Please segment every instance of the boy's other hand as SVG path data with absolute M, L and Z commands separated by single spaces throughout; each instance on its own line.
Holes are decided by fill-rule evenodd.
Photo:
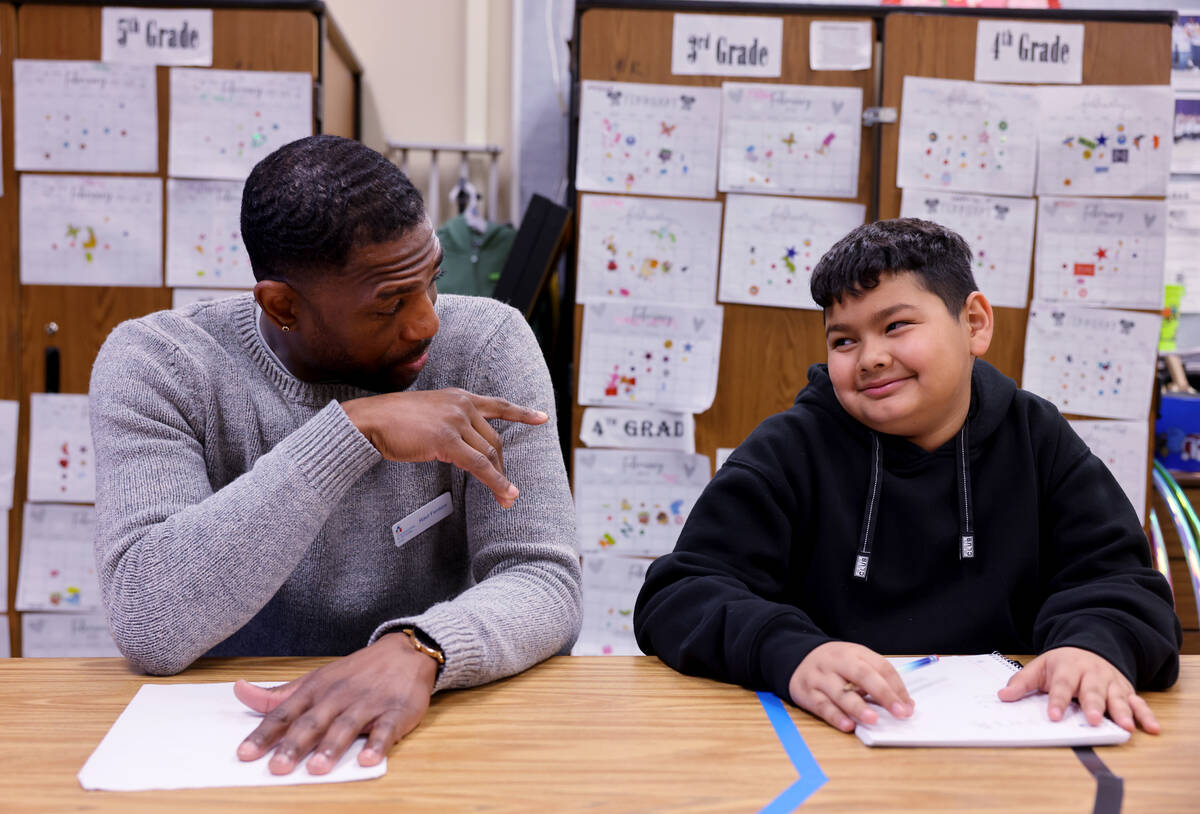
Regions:
M 856 721 L 869 725 L 878 721 L 878 713 L 864 700 L 863 695 L 868 694 L 896 718 L 912 716 L 914 704 L 897 672 L 884 657 L 863 646 L 846 642 L 828 642 L 813 649 L 795 670 L 789 682 L 789 692 L 796 705 L 818 716 L 837 729 L 847 732 L 854 731 Z
M 1072 699 L 1078 699 L 1080 707 L 1089 723 L 1094 726 L 1100 723 L 1106 711 L 1115 723 L 1132 732 L 1138 724 L 1147 733 L 1159 734 L 1160 726 L 1145 700 L 1138 696 L 1129 680 L 1107 660 L 1089 651 L 1072 647 L 1061 647 L 1046 651 L 1014 675 L 998 695 L 1002 701 L 1016 701 L 1032 692 L 1043 691 L 1049 694 L 1048 715 L 1052 721 L 1060 721 Z

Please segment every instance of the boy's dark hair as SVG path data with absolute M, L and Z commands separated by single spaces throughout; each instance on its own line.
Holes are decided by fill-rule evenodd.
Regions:
M 319 270 L 343 267 L 351 249 L 394 239 L 423 220 L 425 211 L 422 198 L 405 174 L 379 153 L 354 140 L 328 135 L 318 135 L 288 143 L 266 157 L 255 166 L 244 185 L 240 214 L 242 236 L 256 280 L 294 281 Z
M 865 224 L 854 229 L 832 246 L 820 259 L 811 276 L 810 289 L 814 301 L 825 310 L 846 296 L 856 296 L 879 285 L 880 274 L 892 272 L 913 272 L 926 289 L 940 298 L 957 319 L 968 296 L 977 289 L 971 269 L 971 250 L 961 236 L 942 225 L 914 218 L 900 218 Z

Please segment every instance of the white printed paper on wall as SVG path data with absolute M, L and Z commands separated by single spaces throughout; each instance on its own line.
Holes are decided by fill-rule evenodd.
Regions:
M 972 271 L 977 285 L 993 306 L 1019 308 L 1026 307 L 1034 234 L 1035 200 L 1031 198 L 1016 198 L 953 193 L 927 189 L 908 188 L 903 190 L 900 216 L 925 219 L 944 225 L 962 236 L 972 250 Z
M 670 452 L 577 449 L 575 453 L 573 481 L 578 525 L 579 549 L 584 554 L 603 552 L 614 554 L 657 556 L 671 551 L 688 514 L 710 477 L 708 456 Z
M 20 281 L 25 284 L 129 286 L 159 286 L 162 282 L 162 181 L 156 178 L 136 178 L 23 174 L 21 178 L 20 220 Z
M 635 640 L 633 629 L 633 612 L 637 596 L 644 581 L 646 571 L 652 560 L 595 553 L 583 555 L 582 564 L 583 619 L 580 634 L 571 651 L 572 655 L 592 656 L 603 655 L 630 656 L 643 655 Z
M 1138 515 L 1140 523 L 1145 523 L 1149 438 L 1149 425 L 1145 420 L 1123 421 L 1104 421 L 1070 420 L 1070 425 L 1088 445 L 1092 452 L 1106 464 L 1124 491 Z
M 9 542 L 8 538 L 9 518 L 9 510 L 0 512 L 0 521 L 3 525 L 0 529 L 0 578 L 0 582 L 5 588 L 0 594 L 0 612 L 8 611 L 7 590 L 9 574 L 8 568 L 9 556 Z M 7 632 L 6 621 L 0 616 L 0 626 L 4 626 L 4 631 Z
M 1130 86 L 1038 87 L 1040 106 L 1037 191 L 1039 195 L 1166 195 L 1173 138 L 1174 100 L 1169 86 Z
M 22 617 L 22 655 L 27 658 L 58 657 L 120 657 L 121 653 L 113 641 L 103 613 L 24 613 Z
M 1030 309 L 1025 343 L 1022 387 L 1051 401 L 1064 413 L 1098 417 L 1143 420 L 1148 416 L 1156 368 L 1157 345 L 1161 316 L 1129 311 L 1085 308 L 1051 303 L 1036 303 Z
M 632 449 L 663 449 L 691 453 L 695 451 L 694 437 L 695 425 L 692 413 L 622 407 L 589 407 L 584 410 L 580 426 L 580 440 L 587 446 Z
M 730 194 L 726 198 L 726 206 L 718 299 L 724 302 L 795 308 L 818 309 L 810 294 L 811 271 L 825 252 L 846 233 L 864 222 L 865 206 L 858 204 L 788 198 Z
M 94 557 L 95 509 L 91 506 L 25 503 L 20 567 L 16 607 L 22 611 L 98 611 L 102 607 Z
M 623 303 L 592 303 L 585 306 L 582 331 L 578 399 L 582 405 L 650 407 L 699 413 L 708 409 L 715 398 L 722 331 L 723 309 L 719 306 L 638 305 Z
M 254 287 L 255 281 L 241 238 L 240 216 L 242 181 L 199 181 L 167 179 L 167 259 L 166 282 L 168 286 L 211 287 Z
M 7 615 L 0 613 L 0 658 L 7 658 L 11 657 L 11 646 Z
M 1200 263 L 1196 263 L 1200 255 L 1200 205 L 1193 203 L 1179 203 L 1169 202 L 1167 209 L 1167 222 L 1164 282 L 1184 285 L 1184 293 L 1179 306 L 1180 313 L 1200 313 Z
M 611 300 L 655 301 L 679 304 L 711 305 L 715 297 L 718 249 L 721 232 L 721 203 L 714 202 L 616 196 L 584 195 L 582 199 L 578 256 L 577 303 Z
M 1158 309 L 1163 303 L 1164 265 L 1167 219 L 1166 202 L 1095 198 L 1065 198 L 1039 197 L 1035 278 L 1035 298 L 1051 302 L 1064 302 L 1082 305 Z
M 16 59 L 13 63 L 14 93 L 15 169 L 29 171 L 157 172 L 158 168 L 158 133 L 156 75 L 154 66 L 124 65 L 88 61 Z
M 673 14 L 671 73 L 682 75 L 700 75 L 778 77 L 783 63 L 782 37 L 783 21 L 781 17 L 719 15 Z
M 0 400 L 0 509 L 10 509 L 13 504 L 13 491 L 15 480 L 16 450 L 18 427 L 19 403 L 16 401 Z
M 33 501 L 70 502 L 91 503 L 94 499 L 94 460 L 88 410 L 88 396 L 84 394 L 57 394 L 35 393 L 30 396 L 30 438 L 28 480 L 28 500 Z
M 581 86 L 576 183 L 578 190 L 705 198 L 715 198 L 721 97 L 721 89 L 704 87 L 582 81 Z
M 1021 196 L 1033 194 L 1038 142 L 1037 125 L 1037 96 L 1033 88 L 904 76 L 897 170 L 897 186 Z
M 288 142 L 312 135 L 312 76 L 307 73 L 260 71 L 235 71 L 172 67 L 170 74 L 169 175 L 180 177 L 244 180 L 257 162 Z
M 719 190 L 772 194 L 853 198 L 857 196 L 862 119 L 862 88 L 724 82 Z

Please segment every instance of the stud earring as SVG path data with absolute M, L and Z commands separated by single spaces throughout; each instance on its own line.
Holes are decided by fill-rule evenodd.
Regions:
M 291 327 L 287 325 L 282 325 L 280 330 L 284 333 L 290 333 L 291 331 Z

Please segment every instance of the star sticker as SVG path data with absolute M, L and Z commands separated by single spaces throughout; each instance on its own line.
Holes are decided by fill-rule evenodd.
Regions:
M 1098 248 L 1095 254 L 1098 259 L 1105 259 L 1107 256 L 1107 251 L 1103 248 Z
M 793 147 L 796 142 L 796 139 L 793 132 L 789 132 L 788 137 L 781 140 L 784 144 L 788 146 L 789 150 Z
M 1096 140 L 1097 144 L 1102 146 L 1107 144 L 1107 137 L 1101 133 Z
M 67 229 L 67 237 L 75 238 L 79 236 L 80 227 L 76 227 L 68 224 Z

